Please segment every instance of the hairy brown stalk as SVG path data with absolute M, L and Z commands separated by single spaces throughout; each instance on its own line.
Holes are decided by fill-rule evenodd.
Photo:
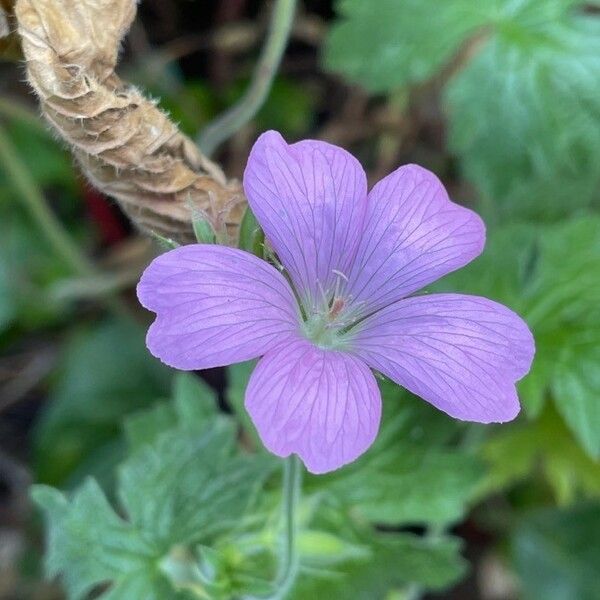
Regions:
M 183 135 L 162 111 L 136 88 L 120 80 L 114 71 L 122 38 L 128 30 L 136 14 L 136 0 L 17 0 L 15 9 L 29 81 L 39 98 L 43 115 L 62 138 L 68 143 L 87 177 L 101 191 L 114 198 L 140 229 L 183 242 L 193 240 L 191 213 L 205 215 L 218 233 L 226 233 L 234 242 L 245 206 L 245 200 L 239 182 L 227 180 L 220 167 L 204 156 L 190 139 Z

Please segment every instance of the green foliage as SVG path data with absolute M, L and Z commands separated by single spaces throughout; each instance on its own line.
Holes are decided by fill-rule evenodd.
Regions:
M 374 11 L 370 4 L 356 0 L 344 0 L 338 5 L 343 18 L 331 31 L 325 56 L 326 64 L 372 90 L 382 92 L 427 79 L 460 55 L 461 68 L 454 70 L 445 93 L 449 111 L 449 147 L 459 155 L 464 172 L 486 199 L 496 204 L 494 211 L 545 220 L 593 203 L 600 180 L 600 130 L 597 126 L 600 108 L 600 21 L 593 15 L 583 13 L 582 3 L 574 0 L 527 0 L 518 3 L 502 0 L 436 2 L 432 0 L 383 0 Z
M 525 481 L 538 471 L 548 483 L 557 502 L 561 504 L 569 504 L 582 495 L 596 498 L 600 497 L 600 464 L 596 462 L 577 445 L 571 434 L 553 408 L 549 406 L 535 422 L 528 424 L 522 423 L 500 429 L 483 445 L 482 454 L 487 463 L 487 468 L 478 490 L 478 495 L 482 498 L 492 493 Z
M 256 126 L 259 131 L 275 129 L 281 132 L 284 136 L 292 138 L 301 136 L 310 129 L 314 118 L 315 96 L 309 88 L 290 79 L 279 77 L 274 80 L 273 85 L 265 102 L 255 117 Z M 222 109 L 225 110 L 235 104 L 245 92 L 250 82 L 246 79 L 240 79 L 229 88 L 224 95 Z
M 270 473 L 272 462 L 264 457 L 241 456 L 236 450 L 235 429 L 230 420 L 217 415 L 214 401 L 207 389 L 184 376 L 176 384 L 174 406 L 162 413 L 171 415 L 163 420 L 158 419 L 156 410 L 133 417 L 127 428 L 132 453 L 120 468 L 117 493 L 119 509 L 113 508 L 96 482 L 90 478 L 68 498 L 56 490 L 45 486 L 35 486 L 33 496 L 46 515 L 49 533 L 47 569 L 50 576 L 61 575 L 70 599 L 83 598 L 90 590 L 110 584 L 102 598 L 187 598 L 190 590 L 195 592 L 192 597 L 215 597 L 210 587 L 216 583 L 203 568 L 206 552 L 200 544 L 213 542 L 225 533 L 242 526 L 244 512 L 264 479 Z M 142 437 L 144 424 L 156 425 L 162 425 Z M 225 598 L 234 593 L 227 588 Z
M 600 580 L 598 576 L 598 566 L 600 562 L 600 505 L 587 504 L 574 507 L 567 511 L 545 509 L 530 514 L 519 523 L 512 536 L 512 554 L 515 567 L 521 578 L 524 600 L 536 600 L 540 598 L 547 600 L 595 600 L 600 597 Z
M 121 468 L 119 480 L 119 496 L 132 524 L 149 535 L 165 551 L 174 544 L 189 544 L 200 543 L 221 530 L 235 526 L 248 502 L 250 494 L 265 467 L 265 461 L 244 457 L 234 457 L 235 441 L 234 431 L 228 422 L 215 422 L 202 436 L 195 432 L 184 435 L 179 429 L 174 432 L 162 434 L 156 442 L 133 456 Z
M 450 538 L 424 539 L 412 534 L 376 534 L 368 542 L 368 550 L 366 554 L 343 562 L 333 571 L 324 571 L 312 570 L 300 579 L 291 597 L 295 600 L 304 600 L 308 598 L 350 598 L 358 600 L 370 600 L 384 598 L 393 593 L 401 593 L 407 589 L 407 584 L 416 585 L 433 590 L 444 589 L 461 578 L 467 568 L 459 553 L 460 545 L 456 539 Z
M 279 77 L 275 80 L 266 102 L 257 116 L 257 122 L 261 130 L 275 129 L 290 137 L 296 137 L 301 136 L 312 127 L 314 118 L 316 97 L 310 88 L 292 80 Z
M 335 495 L 356 514 L 374 523 L 392 526 L 411 524 L 447 525 L 461 518 L 481 477 L 481 463 L 468 451 L 456 447 L 456 441 L 464 428 L 420 399 L 413 397 L 393 384 L 387 383 L 382 386 L 384 409 L 380 433 L 372 448 L 354 463 L 328 476 L 316 478 L 314 484 L 324 491 Z
M 65 316 L 65 308 L 52 294 L 55 285 L 72 273 L 50 247 L 46 238 L 32 221 L 28 212 L 21 207 L 17 197 L 21 192 L 16 189 L 7 164 L 0 163 L 0 334 L 11 327 L 18 332 L 60 323 Z M 81 214 L 74 201 L 77 183 L 71 157 L 51 136 L 42 123 L 25 111 L 23 116 L 8 115 L 10 119 L 6 127 L 9 142 L 24 165 L 33 185 L 42 189 L 52 204 L 52 209 L 62 217 Z M 79 221 L 74 221 L 72 231 L 79 232 L 84 229 Z M 0 112 L 4 109 L 5 101 L 0 103 Z
M 385 92 L 404 85 L 429 78 L 456 53 L 466 37 L 478 26 L 486 22 L 480 3 L 463 0 L 437 2 L 430 0 L 380 0 L 375 10 L 372 3 L 356 0 L 340 0 L 336 6 L 341 18 L 331 29 L 325 49 L 325 63 L 328 68 L 341 73 L 375 92 Z
M 192 224 L 195 236 L 198 243 L 209 244 L 214 244 L 216 241 L 216 237 L 214 229 L 206 217 L 198 211 L 192 209 Z
M 0 205 L 0 236 L 2 240 L 0 244 L 0 332 L 12 325 L 18 325 L 25 329 L 30 329 L 59 322 L 64 313 L 64 308 L 51 297 L 52 286 L 68 275 L 69 271 L 55 255 L 49 252 L 45 241 L 19 212 Z M 3 195 L 0 190 L 0 204 Z
M 192 136 L 218 112 L 218 104 L 213 91 L 204 82 L 193 80 L 174 86 L 154 86 L 150 88 L 160 99 L 161 106 L 179 126 L 182 131 L 188 135 Z
M 229 382 L 227 389 L 227 399 L 238 419 L 243 426 L 244 433 L 250 437 L 255 448 L 262 449 L 263 447 L 257 432 L 244 406 L 244 402 L 245 392 L 250 375 L 257 361 L 249 361 L 232 365 L 227 369 Z
M 573 337 L 563 349 L 557 364 L 557 370 L 552 379 L 552 388 L 557 408 L 582 445 L 590 455 L 596 459 L 600 459 L 600 368 L 600 331 L 598 325 L 593 329 L 581 332 L 576 342 Z
M 600 131 L 597 126 L 600 105 L 600 21 L 592 16 L 583 16 L 570 9 L 571 2 L 529 0 L 513 10 L 508 2 L 494 23 L 494 33 L 481 50 L 448 87 L 447 96 L 450 113 L 450 145 L 461 157 L 466 176 L 474 182 L 482 194 L 498 203 L 505 214 L 520 214 L 539 219 L 557 216 L 590 204 L 595 197 L 600 177 Z
M 45 127 L 42 121 L 35 121 L 32 117 L 31 121 L 13 120 L 7 128 L 11 138 L 19 155 L 27 158 L 27 166 L 32 178 L 41 186 L 59 186 L 64 191 L 74 192 L 76 188 L 76 179 L 72 159 L 67 151 L 60 146 Z M 0 185 L 3 189 L 7 184 L 4 173 L 0 166 Z
M 13 296 L 11 281 L 10 275 L 7 262 L 3 260 L 0 263 L 0 333 L 8 327 L 14 319 L 18 311 L 16 302 Z
M 217 402 L 215 393 L 209 386 L 196 376 L 186 373 L 178 373 L 173 380 L 173 403 L 167 403 L 161 402 L 152 407 L 127 416 L 124 425 L 129 448 L 133 451 L 153 442 L 165 431 L 176 427 L 180 430 L 192 432 L 204 430 L 208 419 L 214 420 L 217 416 Z
M 146 597 L 159 599 L 164 586 L 156 586 L 157 574 L 140 586 L 140 573 L 152 572 L 150 568 L 156 550 L 151 542 L 145 542 L 133 526 L 118 516 L 110 505 L 96 482 L 90 479 L 70 500 L 56 490 L 41 485 L 33 489 L 33 499 L 45 512 L 49 526 L 47 557 L 47 569 L 50 576 L 62 575 L 69 597 L 75 599 L 82 598 L 97 585 L 110 581 L 116 584 L 109 597 L 124 597 L 123 590 L 132 587 L 143 590 Z
M 59 372 L 52 385 L 50 403 L 38 423 L 35 434 L 36 466 L 39 480 L 48 483 L 61 483 L 86 459 L 92 459 L 95 452 L 101 450 L 105 444 L 113 442 L 120 430 L 119 419 L 130 412 L 148 405 L 154 400 L 165 396 L 170 388 L 168 370 L 148 354 L 144 345 L 144 331 L 135 324 L 119 320 L 106 320 L 97 325 L 84 328 L 70 338 L 65 348 Z

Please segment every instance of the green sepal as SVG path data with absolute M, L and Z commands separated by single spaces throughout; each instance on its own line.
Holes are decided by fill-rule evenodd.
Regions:
M 215 244 L 217 240 L 215 231 L 207 216 L 201 211 L 197 209 L 192 209 L 192 225 L 197 242 L 203 244 Z
M 255 216 L 248 206 L 241 223 L 239 238 L 239 248 L 256 255 L 262 259 L 264 256 L 264 234 Z

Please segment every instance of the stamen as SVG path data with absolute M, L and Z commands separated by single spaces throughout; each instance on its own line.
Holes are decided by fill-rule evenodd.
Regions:
M 342 296 L 342 292 L 340 282 L 342 279 L 346 284 L 349 281 L 347 276 L 342 272 L 332 268 L 332 272 L 337 276 L 335 283 L 334 293 L 333 296 L 334 298 Z
M 334 299 L 331 307 L 329 312 L 329 316 L 330 320 L 334 320 L 338 316 L 345 306 L 345 302 L 343 298 L 337 298 Z
M 330 300 L 320 280 L 317 280 L 318 287 L 321 294 L 324 305 L 325 306 L 329 306 Z
M 349 280 L 347 276 L 342 272 L 338 270 L 334 269 L 332 269 L 332 272 L 337 275 L 341 278 L 346 282 L 350 281 Z

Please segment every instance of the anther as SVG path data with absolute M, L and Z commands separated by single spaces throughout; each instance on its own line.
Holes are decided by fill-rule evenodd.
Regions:
M 329 318 L 332 320 L 336 318 L 340 313 L 343 309 L 345 305 L 344 298 L 335 298 L 330 309 L 329 314 Z

